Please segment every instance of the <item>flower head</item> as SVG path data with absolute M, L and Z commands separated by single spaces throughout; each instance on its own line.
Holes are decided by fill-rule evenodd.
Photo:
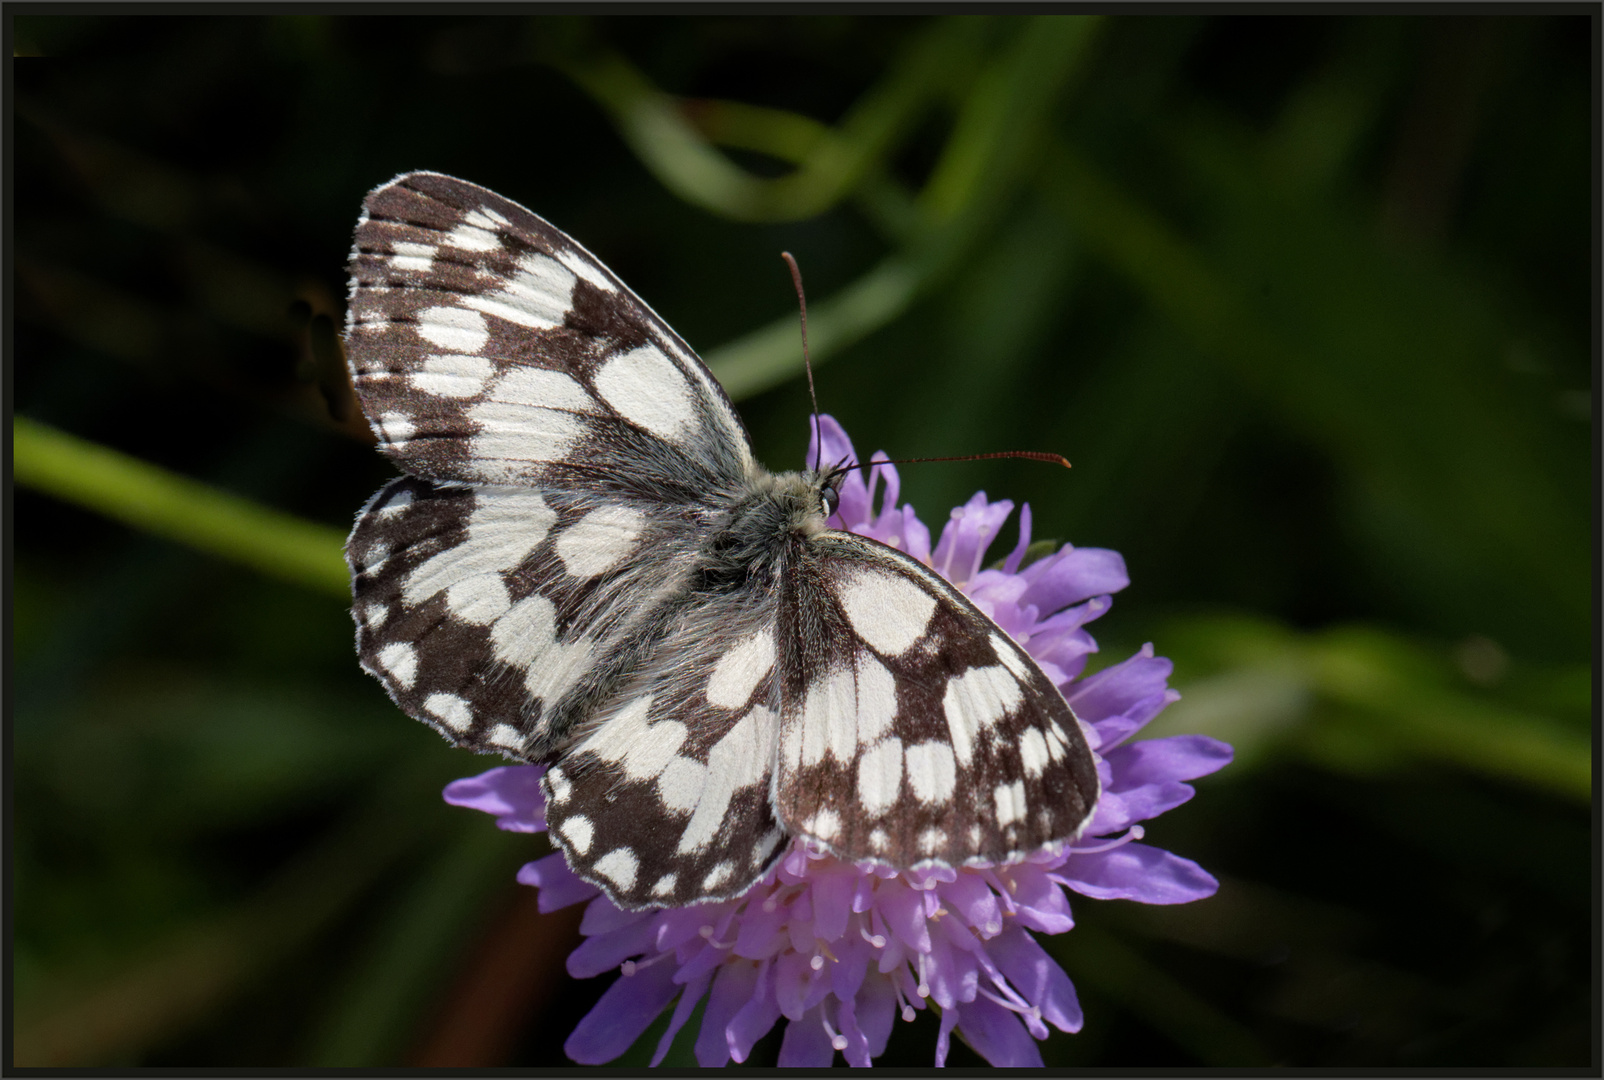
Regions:
M 845 862 L 798 837 L 775 868 L 742 897 L 679 909 L 621 910 L 553 853 L 522 868 L 517 880 L 539 887 L 542 911 L 587 902 L 581 929 L 587 940 L 567 959 L 570 975 L 586 978 L 616 969 L 622 973 L 565 1042 L 574 1061 L 599 1065 L 620 1056 L 666 1008 L 674 1010 L 653 1062 L 660 1061 L 698 1003 L 707 1000 L 694 1051 L 704 1067 L 744 1061 L 757 1040 L 786 1018 L 780 1066 L 826 1067 L 838 1050 L 851 1065 L 868 1066 L 884 1049 L 894 1024 L 934 1005 L 941 1018 L 934 1060 L 944 1064 L 954 1030 L 994 1066 L 1041 1065 L 1037 1044 L 1049 1030 L 1078 1031 L 1083 1019 L 1072 983 L 1030 933 L 1062 933 L 1074 925 L 1065 891 L 1167 905 L 1210 896 L 1217 882 L 1192 861 L 1141 843 L 1141 823 L 1191 798 L 1190 781 L 1228 763 L 1231 747 L 1200 735 L 1131 742 L 1129 737 L 1179 696 L 1166 685 L 1172 666 L 1149 647 L 1084 679 L 1087 656 L 1098 648 L 1083 626 L 1109 609 L 1110 594 L 1129 584 L 1122 558 L 1113 551 L 1068 546 L 1025 565 L 1030 539 L 1030 507 L 1021 510 L 1018 542 L 998 568 L 984 568 L 985 553 L 1014 507 L 979 494 L 953 512 L 933 550 L 929 531 L 908 505 L 898 506 L 899 482 L 894 466 L 879 464 L 843 476 L 835 525 L 897 547 L 940 571 L 1027 649 L 1080 717 L 1095 757 L 1103 794 L 1081 839 L 1010 864 L 897 870 L 880 864 Z M 545 829 L 539 766 L 510 766 L 456 782 L 446 788 L 447 801 L 493 813 L 500 828 L 533 832 Z M 841 426 L 824 415 L 807 460 L 858 461 Z

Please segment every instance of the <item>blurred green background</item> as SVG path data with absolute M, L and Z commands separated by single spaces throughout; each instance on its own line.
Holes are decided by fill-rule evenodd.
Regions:
M 1221 877 L 1218 896 L 1181 909 L 1077 900 L 1078 928 L 1049 943 L 1081 991 L 1087 1026 L 1044 1045 L 1048 1063 L 1079 1066 L 1598 1067 L 1592 713 L 1596 13 L 1523 17 L 534 17 L 14 17 L 12 35 L 13 473 L 9 821 L 15 1064 L 128 1066 L 547 1065 L 607 982 L 566 977 L 577 912 L 540 916 L 512 873 L 546 846 L 440 802 L 443 783 L 488 767 L 401 715 L 356 664 L 338 546 L 358 506 L 393 473 L 353 413 L 336 342 L 351 233 L 364 192 L 405 169 L 445 170 L 524 202 L 593 250 L 697 347 L 732 392 L 769 466 L 800 466 L 808 411 L 783 248 L 798 255 L 808 285 L 819 400 L 867 451 L 913 456 L 1030 448 L 1064 453 L 1072 473 L 1014 460 L 904 467 L 904 495 L 934 527 L 976 488 L 1033 505 L 1037 535 L 1123 551 L 1134 581 L 1094 629 L 1106 664 L 1152 640 L 1184 696 L 1149 733 L 1205 732 L 1235 744 L 1239 759 L 1148 833 Z M 928 1064 L 935 1027 L 929 1015 L 899 1028 L 883 1064 Z

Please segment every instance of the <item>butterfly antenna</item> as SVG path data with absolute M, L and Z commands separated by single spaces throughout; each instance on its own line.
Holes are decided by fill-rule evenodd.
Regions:
M 805 295 L 800 270 L 794 257 L 788 252 L 782 252 L 782 257 L 788 264 L 799 301 L 802 347 L 812 407 L 812 413 L 815 429 L 815 459 L 812 468 L 816 471 L 819 466 L 819 457 L 822 452 L 822 436 L 818 409 L 807 339 L 807 327 Z
M 1061 465 L 1066 468 L 1071 468 L 1070 462 L 1061 455 L 1047 452 L 1033 451 L 1002 451 L 967 455 L 902 459 L 883 461 L 860 462 L 842 467 L 837 471 L 843 472 L 870 467 L 877 465 L 897 465 L 915 463 L 950 462 L 1013 458 L 1039 461 Z

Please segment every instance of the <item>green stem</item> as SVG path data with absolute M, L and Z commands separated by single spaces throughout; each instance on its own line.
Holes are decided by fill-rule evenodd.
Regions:
M 13 436 L 13 470 L 17 483 L 196 549 L 250 566 L 264 573 L 348 599 L 350 595 L 349 573 L 341 555 L 345 538 L 340 531 L 286 514 L 28 419 L 16 417 Z

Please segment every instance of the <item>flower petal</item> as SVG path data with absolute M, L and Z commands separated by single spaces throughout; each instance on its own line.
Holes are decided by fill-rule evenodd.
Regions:
M 899 880 L 893 880 L 885 884 L 879 891 L 877 906 L 885 918 L 887 926 L 900 941 L 917 952 L 927 952 L 930 947 L 927 922 L 924 912 L 922 895 Z
M 603 1064 L 616 1058 L 632 1045 L 682 988 L 672 980 L 672 965 L 658 964 L 618 978 L 577 1026 L 564 1043 L 565 1054 L 580 1064 Z
M 801 1019 L 792 1021 L 787 1025 L 776 1065 L 782 1068 L 826 1068 L 833 1064 L 835 1052 L 830 1039 L 822 1024 L 820 1007 L 816 1006 L 803 1015 Z
M 852 900 L 859 876 L 850 864 L 841 863 L 833 866 L 819 866 L 814 876 L 810 891 L 813 927 L 817 937 L 827 941 L 834 941 L 845 933 L 851 910 Z
M 853 1000 L 856 1023 L 867 1040 L 869 1057 L 877 1057 L 884 1053 L 898 1011 L 894 987 L 890 979 L 880 976 L 872 976 L 865 979 L 857 995 Z
M 1029 1035 L 1017 1014 L 983 996 L 979 996 L 974 1001 L 965 1003 L 955 1011 L 959 1013 L 958 1029 L 972 1048 L 995 1067 L 1041 1068 L 1043 1064 L 1037 1044 Z
M 1042 867 L 1028 863 L 1021 863 L 1011 869 L 1012 888 L 1011 897 L 1017 910 L 1020 923 L 1027 927 L 1054 934 L 1068 931 L 1074 925 L 1068 901 L 1061 888 Z
M 731 1057 L 727 1029 L 734 1016 L 751 998 L 751 991 L 756 981 L 757 969 L 752 963 L 733 963 L 720 966 L 714 977 L 695 1047 L 695 1055 L 701 1066 L 709 1068 L 723 1066 Z
M 1059 552 L 1037 561 L 1023 570 L 1023 576 L 1030 582 L 1029 601 L 1044 611 L 1052 612 L 1095 596 L 1120 591 L 1129 585 L 1129 578 L 1123 558 L 1119 553 L 1108 549 L 1077 548 L 1066 545 Z
M 829 468 L 838 462 L 855 463 L 858 459 L 851 441 L 838 421 L 832 415 L 820 413 L 817 417 L 817 427 L 813 422 L 813 418 L 809 418 L 809 440 L 807 456 L 803 468 L 812 469 L 817 461 L 820 468 Z
M 768 972 L 768 964 L 754 970 L 751 965 L 736 963 L 732 968 L 753 971 L 754 976 L 748 986 L 749 997 L 731 1019 L 725 1029 L 731 1056 L 736 1063 L 743 1063 L 749 1055 L 754 1044 L 770 1030 L 781 1015 L 772 992 L 765 992 L 764 977 Z
M 1058 872 L 1068 886 L 1081 894 L 1100 899 L 1130 899 L 1149 904 L 1172 904 L 1189 902 L 1212 895 L 1218 888 L 1217 881 L 1194 862 L 1145 844 L 1131 842 L 1103 852 L 1073 855 Z
M 670 1049 L 675 1038 L 707 991 L 712 975 L 706 975 L 687 984 L 677 1001 L 669 1024 L 661 1038 L 651 1063 L 654 1068 L 659 1065 Z
M 1044 1019 L 1063 1032 L 1078 1032 L 1083 1025 L 1083 1015 L 1074 987 L 1067 975 L 1030 934 L 1017 926 L 1010 926 L 1007 931 L 987 943 L 987 951 L 1001 972 L 1024 999 L 1041 1010 Z
M 1003 571 L 1010 575 L 1017 574 L 1020 564 L 1030 545 L 1032 529 L 1032 513 L 1029 503 L 1024 503 L 1021 507 L 1021 512 L 1018 530 L 1018 540 L 1016 546 L 1004 562 Z
M 459 779 L 447 785 L 443 792 L 444 800 L 450 804 L 478 810 L 497 816 L 497 827 L 508 831 L 535 832 L 545 831 L 544 800 L 539 784 L 546 766 L 517 765 L 494 768 L 475 776 Z
M 576 978 L 588 978 L 618 967 L 626 960 L 652 951 L 655 928 L 653 920 L 649 916 L 610 933 L 586 938 L 569 956 L 566 963 L 569 974 Z
M 561 852 L 554 852 L 544 857 L 523 865 L 517 873 L 516 880 L 521 884 L 539 888 L 538 909 L 544 914 L 600 895 L 599 888 L 575 875 L 568 866 Z
M 1165 691 L 1174 665 L 1167 659 L 1155 656 L 1150 643 L 1131 657 L 1094 674 L 1075 684 L 1066 695 L 1066 699 L 1081 719 L 1094 724 L 1107 717 L 1121 715 L 1138 702 Z
M 1128 744 L 1109 758 L 1115 788 L 1131 788 L 1144 784 L 1191 780 L 1214 772 L 1231 762 L 1234 751 L 1230 745 L 1204 735 L 1179 735 Z
M 935 1063 L 937 1067 L 943 1067 L 949 1052 L 951 1033 L 957 1026 L 960 1018 L 957 1009 L 948 1009 L 941 1012 L 936 1048 Z

